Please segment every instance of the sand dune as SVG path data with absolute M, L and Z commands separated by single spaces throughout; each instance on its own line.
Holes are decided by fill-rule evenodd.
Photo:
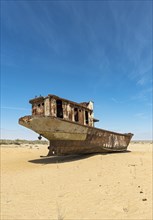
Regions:
M 149 142 L 134 142 L 130 144 L 127 153 L 99 154 L 95 155 L 77 156 L 59 157 L 45 158 L 47 157 L 40 158 L 40 155 L 47 155 L 47 145 L 21 144 L 23 145 L 1 145 L 1 219 L 10 220 L 8 219 L 17 220 L 27 219 L 32 220 L 41 219 L 45 220 L 60 219 L 58 220 L 67 219 L 112 219 L 152 220 L 152 144 Z

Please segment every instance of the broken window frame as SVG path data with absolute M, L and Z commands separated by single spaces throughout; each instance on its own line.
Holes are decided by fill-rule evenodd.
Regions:
M 62 104 L 63 104 L 61 99 L 57 99 L 56 102 L 56 117 L 61 118 L 63 118 L 63 109 Z

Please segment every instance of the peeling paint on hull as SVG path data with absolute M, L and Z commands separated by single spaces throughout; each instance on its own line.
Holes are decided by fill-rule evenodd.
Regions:
M 32 130 L 46 138 L 50 141 L 49 151 L 48 156 L 57 155 L 81 154 L 88 153 L 114 152 L 127 150 L 130 141 L 133 135 L 130 133 L 126 134 L 122 134 L 92 127 L 83 125 L 78 123 L 62 119 L 55 117 L 47 116 L 49 117 L 43 116 L 26 116 L 19 119 L 19 124 L 24 126 Z

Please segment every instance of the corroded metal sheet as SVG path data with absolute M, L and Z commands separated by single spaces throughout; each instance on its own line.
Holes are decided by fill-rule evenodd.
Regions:
M 86 153 L 107 152 L 122 151 L 126 150 L 129 143 L 132 137 L 132 134 L 122 134 L 105 130 L 92 127 L 86 126 L 69 121 L 53 117 L 36 117 L 24 116 L 26 117 L 20 118 L 19 123 L 24 126 L 40 134 L 46 138 L 50 141 L 49 155 L 65 155 L 75 153 Z
M 94 125 L 93 120 L 94 122 L 93 106 L 93 102 L 91 102 L 77 103 L 64 99 L 62 99 L 56 96 L 52 96 L 50 95 L 46 97 L 40 97 L 30 100 L 30 102 L 32 105 L 32 115 L 35 116 L 52 116 L 57 117 L 58 111 L 58 107 L 57 102 L 60 101 L 61 101 L 61 106 L 62 118 L 63 118 L 70 121 L 78 122 L 85 125 L 92 126 Z M 88 120 L 86 118 L 87 116 Z M 77 121 L 76 119 L 77 117 Z
M 19 123 L 24 126 L 34 131 L 39 134 L 40 134 L 49 140 L 84 140 L 86 139 L 88 127 L 84 126 L 80 126 L 79 124 L 74 123 L 61 119 L 53 117 L 31 117 L 31 119 L 28 115 L 28 120 L 26 116 L 22 118 L 20 118 Z
M 98 121 L 97 119 L 94 119 L 93 106 L 93 101 L 78 103 L 64 99 L 54 95 L 49 95 L 45 97 L 40 96 L 30 100 L 29 102 L 32 104 L 32 115 L 23 117 L 19 119 L 19 124 L 20 124 L 32 130 L 46 138 L 50 141 L 49 151 L 49 155 L 64 155 L 76 153 L 86 153 L 101 152 L 122 151 L 126 150 L 129 143 L 133 135 L 131 134 L 122 134 L 101 129 L 94 128 L 94 123 Z

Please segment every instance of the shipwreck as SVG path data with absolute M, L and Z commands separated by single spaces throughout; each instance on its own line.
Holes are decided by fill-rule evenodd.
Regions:
M 96 128 L 94 123 L 100 121 L 94 118 L 93 105 L 93 101 L 78 103 L 50 94 L 45 97 L 41 96 L 30 100 L 29 103 L 32 104 L 32 114 L 27 116 L 21 117 L 19 120 L 19 124 L 28 128 L 39 134 L 39 138 L 43 137 L 49 140 L 49 148 L 48 156 L 59 155 L 82 154 L 90 153 L 94 153 L 115 152 L 126 151 L 131 139 L 133 135 L 132 133 L 119 133 L 102 129 Z

